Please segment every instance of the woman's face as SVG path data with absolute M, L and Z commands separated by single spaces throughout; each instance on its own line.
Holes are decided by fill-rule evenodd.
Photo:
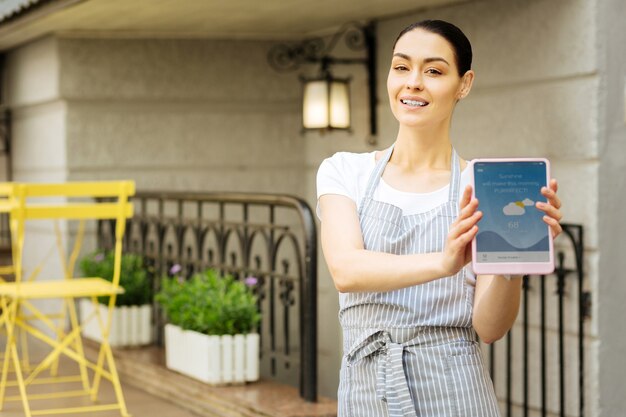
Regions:
M 403 125 L 410 127 L 425 127 L 431 125 L 437 125 L 443 122 L 449 123 L 456 102 L 468 93 L 473 79 L 473 71 L 468 71 L 463 77 L 459 77 L 454 51 L 448 41 L 439 35 L 420 29 L 416 29 L 405 34 L 397 41 L 392 59 L 387 81 L 387 86 L 391 109 L 397 120 Z

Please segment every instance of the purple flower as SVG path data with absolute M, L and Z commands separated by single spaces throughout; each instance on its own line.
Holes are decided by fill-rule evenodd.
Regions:
M 252 276 L 249 276 L 244 279 L 244 281 L 245 285 L 249 286 L 253 286 L 257 284 L 258 283 L 258 279 L 256 277 Z
M 174 264 L 171 268 L 169 272 L 170 272 L 170 275 L 174 275 L 181 271 L 182 270 L 182 266 L 179 264 Z
M 94 256 L 94 260 L 97 262 L 100 262 L 104 260 L 105 258 L 105 257 L 104 253 L 99 253 Z

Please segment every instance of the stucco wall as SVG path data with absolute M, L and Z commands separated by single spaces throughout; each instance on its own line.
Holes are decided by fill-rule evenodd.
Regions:
M 67 143 L 69 179 L 129 177 L 136 180 L 138 189 L 222 190 L 298 193 L 302 181 L 301 167 L 304 156 L 304 145 L 297 139 L 299 82 L 273 72 L 266 63 L 267 43 L 187 40 L 149 40 L 73 39 L 59 39 L 59 58 L 63 66 L 60 82 L 61 94 L 68 103 L 68 124 Z
M 11 109 L 12 149 L 12 179 L 18 181 L 41 181 L 61 182 L 67 179 L 65 102 L 59 97 L 58 82 L 60 69 L 57 51 L 57 41 L 52 38 L 45 38 L 29 44 L 8 53 L 5 63 L 4 96 L 5 104 Z M 34 224 L 27 227 L 28 238 L 25 243 L 24 258 L 24 276 L 29 277 L 37 265 L 43 265 L 41 278 L 62 277 L 63 271 L 59 257 L 52 251 L 56 244 L 56 235 L 51 226 L 47 227 Z M 58 312 L 60 303 L 35 301 L 43 312 Z M 61 235 L 66 235 L 66 223 L 60 222 Z M 42 263 L 43 258 L 48 260 Z
M 59 61 L 57 52 L 58 44 L 54 38 L 47 38 L 33 42 L 7 54 L 6 62 L 3 99 L 12 112 L 12 157 L 14 180 L 51 180 L 62 181 L 66 179 L 66 168 L 67 162 L 65 148 L 65 120 L 66 106 L 59 94 Z
M 626 37 L 623 25 L 626 14 L 626 4 L 620 0 L 599 2 L 598 20 L 601 87 L 600 92 L 600 135 L 598 156 L 600 163 L 598 174 L 599 190 L 598 225 L 600 262 L 599 267 L 599 280 L 596 294 L 599 347 L 598 356 L 599 360 L 598 387 L 600 416 L 615 416 L 624 414 L 624 376 L 626 372 L 626 326 L 624 322 L 626 307 L 623 297 L 626 292 L 624 244 L 626 233 L 626 223 L 624 217 L 626 202 L 626 55 L 624 48 Z

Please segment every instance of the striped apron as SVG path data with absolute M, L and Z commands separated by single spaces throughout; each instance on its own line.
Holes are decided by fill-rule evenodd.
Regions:
M 499 417 L 499 412 L 492 382 L 484 368 L 477 336 L 471 324 L 473 293 L 473 284 L 466 282 L 465 269 L 455 275 L 412 287 L 385 292 L 340 293 L 340 317 L 344 338 L 344 349 L 338 395 L 338 417 Z M 398 254 L 442 252 L 450 224 L 457 218 L 459 210 L 460 167 L 457 153 L 453 149 L 451 163 L 451 178 L 448 201 L 428 212 L 404 216 L 401 209 L 390 204 L 374 200 L 373 195 L 393 151 L 393 145 L 378 162 L 369 179 L 364 197 L 358 210 L 365 248 L 369 250 Z

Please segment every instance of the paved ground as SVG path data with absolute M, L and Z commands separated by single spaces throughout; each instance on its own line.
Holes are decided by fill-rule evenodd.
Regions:
M 123 390 L 129 412 L 134 417 L 196 417 L 196 415 L 169 402 L 153 396 L 133 387 L 123 385 Z M 92 404 L 89 398 L 72 398 L 49 400 L 41 400 L 33 401 L 31 406 L 33 410 L 43 406 L 58 407 L 63 407 Z M 25 415 L 20 401 L 8 401 L 0 413 L 1 417 L 21 417 Z M 108 403 L 114 398 L 113 389 L 110 383 L 102 382 L 99 399 L 101 403 Z M 66 375 L 77 375 L 77 369 L 71 361 L 62 361 L 60 373 Z M 104 412 L 94 412 L 70 415 L 83 416 L 106 417 L 119 417 L 120 413 L 116 411 L 108 411 Z M 33 386 L 28 393 L 53 392 L 52 385 Z M 73 383 L 64 383 L 62 384 L 55 384 L 56 388 L 75 389 L 79 388 L 81 384 Z M 17 396 L 17 390 L 14 386 L 6 395 Z M 0 338 L 0 346 L 4 352 L 5 341 Z

